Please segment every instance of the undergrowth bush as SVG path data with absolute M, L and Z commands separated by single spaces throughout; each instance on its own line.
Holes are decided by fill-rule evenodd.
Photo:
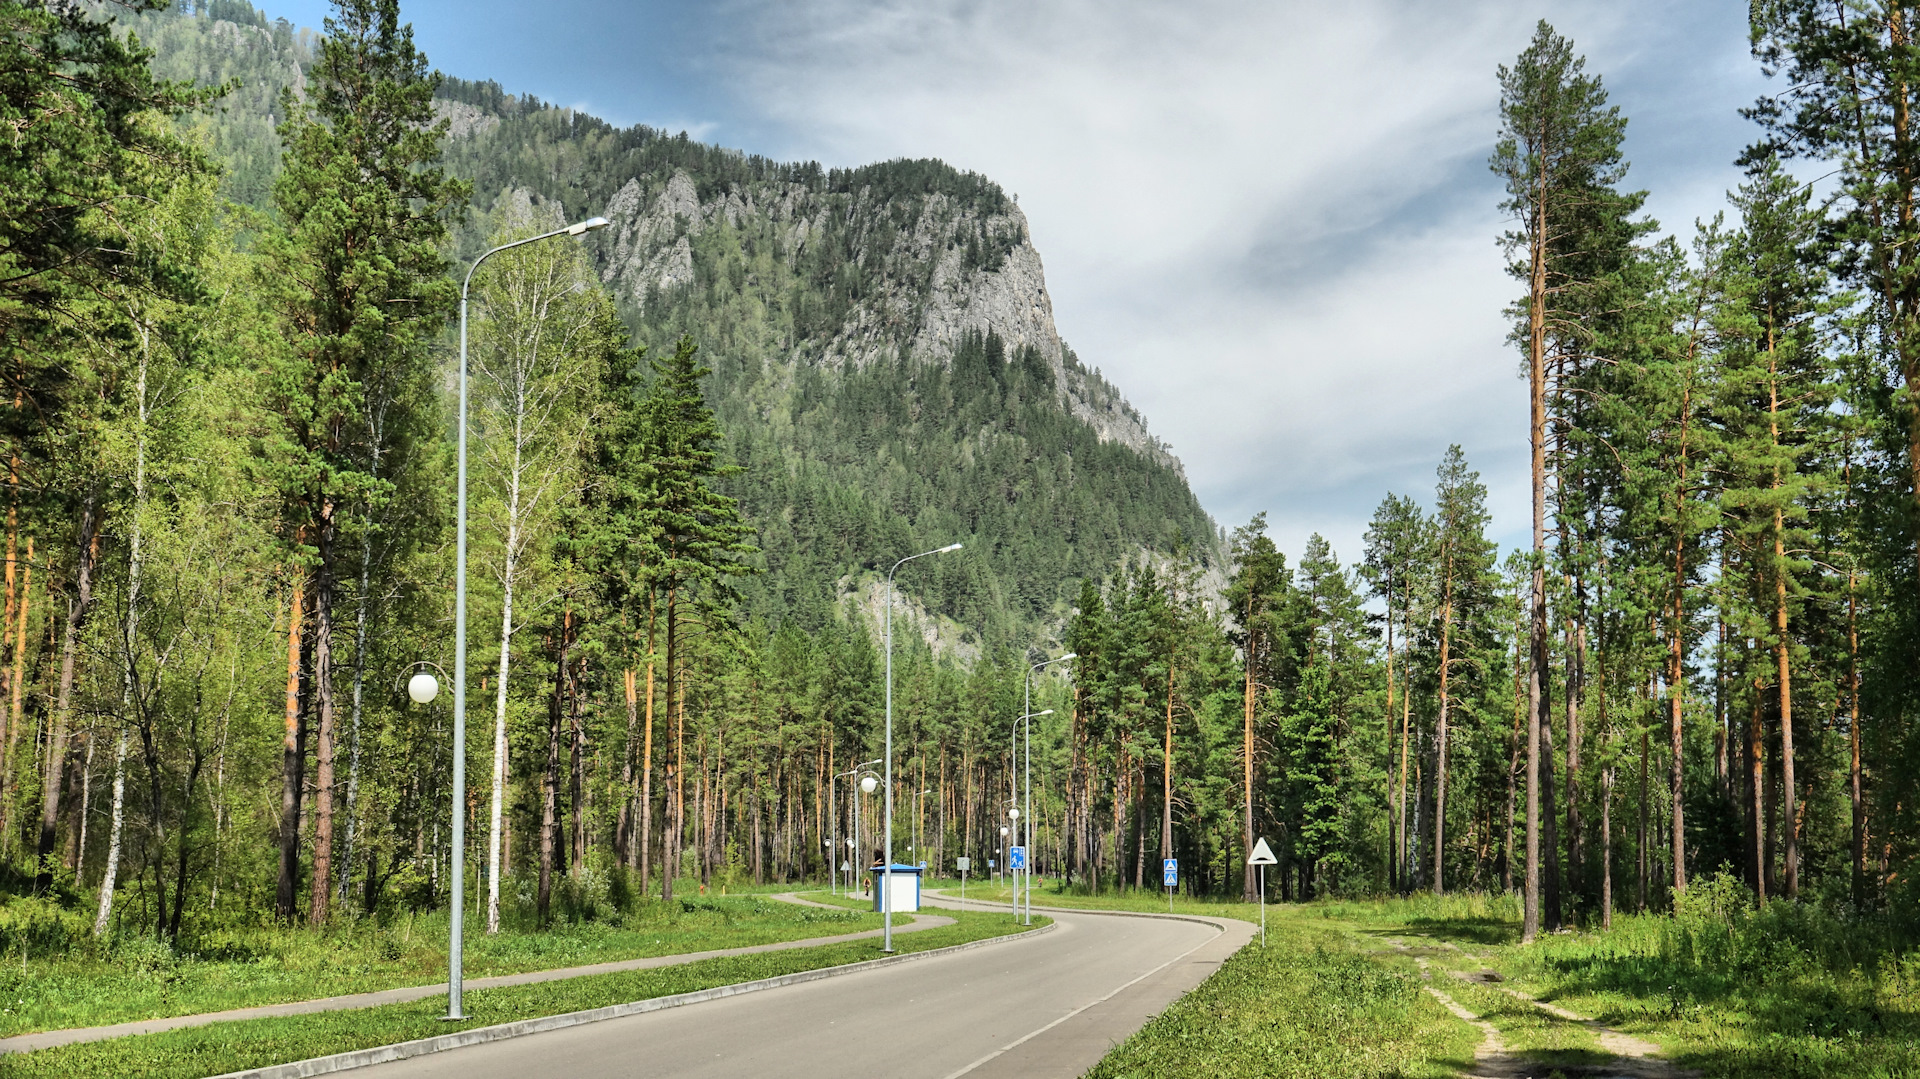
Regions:
M 95 952 L 95 940 L 90 919 L 84 914 L 50 897 L 14 896 L 0 898 L 0 955 L 38 959 L 78 957 L 91 957 Z

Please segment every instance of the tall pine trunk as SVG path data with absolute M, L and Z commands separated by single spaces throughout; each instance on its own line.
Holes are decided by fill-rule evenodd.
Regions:
M 652 794 L 653 778 L 653 746 L 655 695 L 655 662 L 654 655 L 655 629 L 654 606 L 650 589 L 649 594 L 649 621 L 643 709 L 641 768 L 641 790 L 639 816 L 639 858 L 641 877 L 641 893 L 646 894 L 650 889 L 649 874 L 651 870 L 651 846 L 653 810 Z
M 48 751 L 42 777 L 41 821 L 36 853 L 34 892 L 42 895 L 52 886 L 51 858 L 55 847 L 72 712 L 72 695 L 81 634 L 93 600 L 94 563 L 97 556 L 100 506 L 97 486 L 90 485 L 81 503 L 77 532 L 75 590 L 69 600 L 52 726 L 48 738 Z
M 300 866 L 300 825 L 304 785 L 305 732 L 301 688 L 303 648 L 305 577 L 296 571 L 290 587 L 287 663 L 282 754 L 282 790 L 279 829 L 279 868 L 276 892 L 276 917 L 283 921 L 291 921 L 296 913 L 296 896 Z
M 1866 871 L 1867 837 L 1865 804 L 1863 798 L 1859 689 L 1860 679 L 1858 663 L 1859 641 L 1854 571 L 1850 570 L 1848 577 L 1848 648 L 1849 743 L 1850 749 L 1849 787 L 1852 831 L 1851 851 L 1853 878 L 1853 896 L 1856 910 L 1864 910 L 1867 899 Z
M 1255 840 L 1253 783 L 1254 765 L 1254 725 L 1258 639 L 1253 617 L 1255 590 L 1249 587 L 1247 602 L 1247 638 L 1245 662 L 1244 710 L 1242 763 L 1243 767 L 1243 879 L 1242 898 L 1245 903 L 1256 899 L 1256 868 L 1250 861 Z M 1392 703 L 1391 645 L 1389 645 L 1388 706 L 1390 712 Z
M 1446 808 L 1449 747 L 1450 663 L 1451 628 L 1453 609 L 1454 568 L 1450 551 L 1443 573 L 1442 598 L 1440 615 L 1441 633 L 1439 660 L 1439 696 L 1436 730 L 1435 786 L 1433 824 L 1433 891 L 1436 896 L 1445 893 L 1444 864 Z
M 21 599 L 14 626 L 13 658 L 10 680 L 9 721 L 6 738 L 6 771 L 0 775 L 0 828 L 4 829 L 0 839 L 6 850 L 11 851 L 15 833 L 12 815 L 15 792 L 14 784 L 16 771 L 14 764 L 17 740 L 24 720 L 23 692 L 27 629 L 31 612 L 32 568 L 34 553 L 34 539 L 29 536 L 22 574 Z
M 313 798 L 314 842 L 310 896 L 309 923 L 317 927 L 326 923 L 329 908 L 333 839 L 335 702 L 333 688 L 333 657 L 332 648 L 334 581 L 332 562 L 336 525 L 337 504 L 330 498 L 323 498 L 317 537 L 317 558 L 314 585 L 313 687 L 317 713 L 315 789 Z
M 1545 681 L 1548 668 L 1547 613 L 1545 580 L 1546 430 L 1546 381 L 1547 217 L 1549 173 L 1542 155 L 1529 240 L 1528 360 L 1530 410 L 1529 431 L 1532 526 L 1532 561 L 1530 606 L 1529 727 L 1527 743 L 1526 848 L 1522 943 L 1534 941 L 1541 928 L 1541 808 L 1540 773 L 1541 731 L 1547 724 Z

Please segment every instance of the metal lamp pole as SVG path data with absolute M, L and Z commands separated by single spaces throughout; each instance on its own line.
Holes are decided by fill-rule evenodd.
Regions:
M 1014 764 L 1016 777 L 1021 757 L 1021 742 L 1022 724 L 1026 723 L 1029 735 L 1028 742 L 1030 758 L 1030 718 L 1054 714 L 1051 708 L 1037 713 L 1024 714 L 1013 720 L 1010 735 L 1010 750 Z M 1023 847 L 1025 863 L 1021 870 L 1020 882 L 1029 882 L 1031 877 L 1033 853 L 1029 837 L 1027 845 Z M 1019 909 L 1021 883 L 1016 883 L 1014 887 L 1014 909 L 1017 916 Z M 1015 821 L 1017 830 L 1018 819 L 1023 811 L 1015 807 L 1009 814 Z M 1017 806 L 1019 802 L 1018 790 L 1009 803 Z M 1015 843 L 1020 843 L 1020 838 L 1016 835 Z M 1030 892 L 1030 883 L 1026 888 Z
M 1031 870 L 1024 862 L 1030 855 L 1023 846 L 1023 863 L 1018 876 L 1012 877 L 1011 904 L 1010 912 L 1016 919 L 1019 915 L 1021 882 Z M 1021 842 L 1019 832 L 1019 819 L 1022 811 L 1016 806 L 1008 810 L 1009 817 L 1012 821 L 1015 834 L 1012 841 L 1016 845 Z M 1013 868 L 1010 863 L 1009 870 Z
M 829 813 L 833 838 L 829 844 L 835 857 L 840 854 L 837 833 L 837 817 L 832 804 L 834 784 L 840 778 L 854 776 L 862 770 L 881 761 L 876 759 L 861 764 L 844 772 L 835 774 L 830 778 L 829 789 Z M 856 851 L 858 831 L 857 827 L 858 797 L 850 789 L 850 797 L 853 801 L 856 825 L 853 843 Z M 837 864 L 829 863 L 830 878 L 836 891 L 839 869 Z M 852 868 L 853 862 L 849 859 L 849 867 Z
M 462 282 L 460 315 L 460 354 L 458 390 L 455 651 L 452 783 L 452 889 L 447 1020 L 466 1019 L 463 1009 L 464 823 L 465 775 L 467 491 L 468 371 L 468 293 L 473 274 L 487 258 L 499 252 L 561 235 L 578 236 L 611 224 L 605 217 L 596 217 L 555 230 L 493 248 L 475 260 Z
M 1031 728 L 1030 721 L 1034 714 L 1031 709 L 1031 684 L 1033 675 L 1044 667 L 1078 658 L 1076 653 L 1071 652 L 1059 657 L 1031 665 L 1027 673 L 1025 689 L 1025 773 L 1026 843 L 1029 865 L 1024 874 L 1026 896 L 1025 925 L 1031 925 L 1031 895 L 1033 822 L 1031 800 Z M 1052 710 L 1048 709 L 1040 715 L 1051 714 Z
M 885 628 L 886 674 L 885 702 L 886 720 L 884 757 L 885 763 L 885 832 L 882 876 L 883 952 L 893 952 L 892 942 L 891 901 L 893 801 L 892 760 L 892 686 L 891 622 L 893 578 L 899 567 L 907 562 L 931 555 L 962 550 L 962 544 L 957 542 L 947 546 L 903 558 L 895 563 L 887 575 Z

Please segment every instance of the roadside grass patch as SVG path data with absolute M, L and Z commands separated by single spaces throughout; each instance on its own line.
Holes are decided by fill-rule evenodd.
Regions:
M 343 923 L 317 932 L 266 926 L 209 929 L 173 949 L 147 935 L 128 935 L 97 946 L 88 941 L 47 959 L 32 951 L 23 963 L 17 949 L 0 949 L 0 1036 L 200 1013 L 433 983 L 445 980 L 448 919 L 443 913 Z M 624 910 L 603 911 L 595 920 L 559 921 L 543 931 L 529 918 L 511 917 L 500 935 L 486 935 L 478 918 L 469 919 L 464 948 L 465 973 L 470 978 L 838 935 L 881 926 L 879 915 L 804 907 L 761 896 L 723 897 L 708 895 L 673 900 L 635 899 Z
M 1494 968 L 1516 988 L 1662 1046 L 1669 1061 L 1713 1079 L 1913 1079 L 1920 1076 L 1920 942 L 1894 916 L 1857 915 L 1811 902 L 1774 901 L 1759 909 L 1737 879 L 1715 874 L 1695 880 L 1675 914 L 1615 915 L 1613 930 L 1545 934 L 1531 946 L 1520 946 L 1518 897 L 1470 895 L 1315 904 L 1327 917 L 1348 923 L 1356 934 L 1381 941 L 1394 937 L 1415 948 L 1430 941 L 1454 945 L 1425 951 L 1443 990 L 1469 1008 L 1486 1013 L 1514 1051 L 1548 1063 L 1580 1063 L 1582 1026 L 1523 1014 L 1538 1010 L 1487 987 L 1463 985 L 1441 971 Z
M 1088 1079 L 1147 1079 L 1207 1075 L 1304 1079 L 1337 1076 L 1359 1079 L 1422 1079 L 1454 1076 L 1472 1060 L 1478 1033 L 1455 1019 L 1421 987 L 1417 974 L 1363 954 L 1351 940 L 1302 918 L 1269 909 L 1270 943 L 1264 949 L 1256 940 L 1227 961 L 1220 970 L 1116 1048 L 1088 1074 Z
M 878 958 L 878 942 L 868 941 L 705 960 L 679 966 L 584 977 L 534 985 L 468 991 L 464 1000 L 470 1018 L 459 1022 L 444 1021 L 445 1001 L 439 998 L 373 1008 L 227 1023 L 0 1056 L 0 1079 L 80 1079 L 134 1076 L 183 1079 L 270 1065 L 439 1035 L 470 1028 L 608 1006 Z M 895 937 L 895 952 L 911 953 L 1018 932 L 1003 919 L 964 912 L 947 912 L 958 919 L 957 924 Z M 1036 916 L 1035 929 L 1046 921 Z

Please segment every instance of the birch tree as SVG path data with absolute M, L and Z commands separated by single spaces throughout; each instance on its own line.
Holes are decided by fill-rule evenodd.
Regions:
M 529 245 L 499 254 L 484 267 L 473 334 L 472 371 L 477 388 L 474 413 L 479 457 L 480 516 L 494 537 L 493 572 L 501 590 L 495 689 L 488 867 L 487 931 L 498 933 L 504 811 L 509 767 L 508 717 L 514 634 L 552 603 L 559 583 L 543 563 L 552 547 L 561 513 L 580 496 L 583 458 L 601 411 L 595 396 L 611 356 L 620 350 L 625 334 L 608 296 L 597 288 L 586 255 L 576 244 L 563 240 Z M 505 198 L 491 247 L 552 229 L 560 223 L 556 213 L 536 210 L 523 194 Z

